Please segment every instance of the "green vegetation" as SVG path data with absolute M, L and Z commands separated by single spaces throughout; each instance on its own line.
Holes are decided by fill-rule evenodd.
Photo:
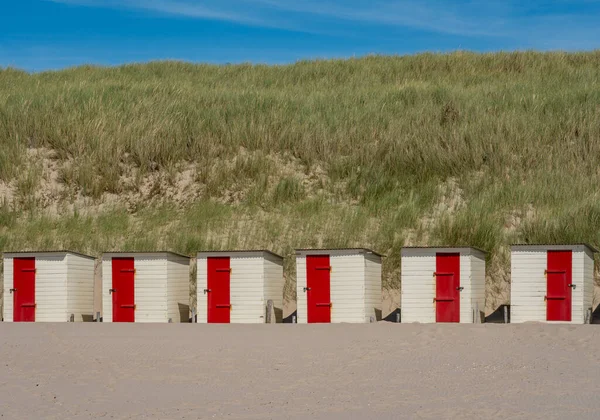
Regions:
M 165 62 L 109 68 L 83 67 L 34 75 L 11 69 L 0 70 L 0 181 L 0 194 L 10 186 L 11 198 L 0 199 L 0 246 L 5 249 L 70 248 L 94 254 L 110 249 L 169 249 L 190 254 L 202 248 L 267 248 L 291 256 L 293 247 L 368 246 L 388 255 L 384 267 L 387 288 L 399 284 L 399 249 L 404 245 L 469 244 L 491 251 L 488 275 L 494 291 L 490 305 L 501 302 L 508 269 L 507 244 L 514 242 L 588 242 L 600 246 L 600 53 L 525 53 L 423 55 L 308 62 L 285 66 L 215 66 Z M 57 178 L 48 181 L 48 162 L 31 158 L 31 150 L 51 150 Z M 196 192 L 192 196 L 178 186 L 179 175 L 188 170 Z M 60 194 L 44 199 L 38 192 L 53 182 L 61 185 Z M 294 267 L 287 267 L 289 292 L 293 294 Z M 107 197 L 118 197 L 106 205 Z

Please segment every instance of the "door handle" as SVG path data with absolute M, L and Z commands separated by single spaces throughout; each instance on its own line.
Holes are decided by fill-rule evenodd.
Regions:
M 16 292 L 18 290 L 15 288 L 11 288 L 10 291 L 10 293 Z
M 118 291 L 115 289 L 109 289 L 109 294 L 113 294 L 111 293 Z
M 212 289 L 204 289 L 204 294 L 206 294 L 212 291 L 210 290 Z
M 459 290 L 457 291 L 462 292 L 463 291 L 464 287 L 457 287 L 456 290 Z
M 303 288 L 304 292 L 310 291 L 312 289 L 308 287 L 305 287 Z
M 567 284 L 567 286 L 573 289 L 576 289 L 576 284 Z

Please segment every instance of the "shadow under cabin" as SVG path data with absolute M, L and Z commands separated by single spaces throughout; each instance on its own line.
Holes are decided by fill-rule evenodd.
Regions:
M 401 249 L 401 314 L 403 323 L 480 323 L 484 321 L 485 301 L 485 251 L 470 247 L 406 247 Z
M 94 257 L 70 251 L 31 251 L 29 252 L 7 252 L 3 253 L 4 263 L 4 311 L 3 318 L 5 322 L 80 322 L 93 320 L 94 272 L 95 261 Z
M 297 300 L 297 323 L 367 323 L 381 320 L 382 296 L 381 254 L 365 248 L 350 248 L 346 249 L 296 249 Z
M 190 288 L 189 277 L 189 257 L 171 252 L 164 251 L 160 252 L 114 252 L 104 253 L 102 257 L 102 280 L 103 322 L 124 322 L 169 323 L 189 322 L 189 292 Z
M 560 323 L 582 324 L 591 322 L 594 287 L 594 253 L 599 251 L 587 244 L 560 244 L 550 245 L 546 244 L 530 245 L 515 244 L 511 248 L 511 323 L 520 323 L 530 321 Z
M 197 253 L 197 323 L 281 323 L 283 316 L 283 290 L 284 286 L 283 265 L 283 257 L 267 250 L 231 250 L 229 251 L 202 251 Z

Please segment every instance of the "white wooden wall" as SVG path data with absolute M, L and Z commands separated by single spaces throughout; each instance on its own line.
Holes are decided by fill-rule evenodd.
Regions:
M 401 319 L 402 323 L 410 323 L 414 322 L 427 323 L 436 323 L 435 310 L 435 304 L 432 299 L 435 297 L 435 279 L 433 276 L 436 266 L 436 251 L 429 249 L 415 249 L 407 250 L 403 249 L 401 261 Z
M 303 289 L 306 285 L 306 255 L 329 255 L 331 268 L 330 279 L 330 297 L 332 305 L 331 312 L 331 323 L 339 323 L 343 322 L 354 323 L 360 323 L 369 322 L 371 316 L 366 314 L 366 271 L 365 257 L 360 250 L 317 250 L 304 252 L 296 257 L 297 289 L 297 323 L 307 323 L 307 296 Z M 379 287 L 379 308 L 381 308 L 381 291 Z
M 37 253 L 35 254 L 23 254 L 15 255 L 15 257 L 36 257 L 35 290 L 35 304 L 36 302 L 35 318 L 36 322 L 66 322 L 70 319 L 67 316 L 67 294 L 66 290 L 67 276 L 66 254 Z M 6 322 L 13 322 L 13 298 L 9 291 L 13 286 L 13 256 L 5 257 L 4 263 L 5 265 L 5 296 L 9 296 L 5 303 L 5 314 L 4 318 Z
M 460 253 L 460 286 L 464 288 L 460 293 L 460 323 L 473 323 L 473 310 L 478 306 L 480 312 L 485 310 L 485 254 L 476 250 L 461 248 L 406 248 L 402 250 L 401 269 L 401 317 L 403 323 L 417 322 L 422 323 L 436 323 L 436 305 L 434 301 L 436 293 L 436 282 L 433 274 L 436 269 L 436 253 Z
M 273 294 L 274 302 L 282 302 L 282 294 L 283 270 L 281 264 L 281 271 L 276 267 L 267 268 L 264 252 L 216 252 L 214 253 L 199 253 L 197 259 L 197 323 L 207 323 L 207 302 L 208 296 L 203 292 L 207 285 L 207 256 L 225 256 L 230 257 L 230 266 L 231 270 L 230 281 L 230 301 L 232 306 L 230 317 L 230 323 L 265 323 L 267 293 Z M 275 278 L 279 278 L 278 283 L 274 279 L 272 284 L 265 283 L 265 278 L 271 275 Z M 281 293 L 277 290 L 281 287 Z
M 306 265 L 306 257 L 303 255 L 296 255 L 296 281 L 297 293 L 296 322 L 302 324 L 307 323 L 307 300 L 306 293 L 303 289 L 307 286 Z
M 284 287 L 283 264 L 283 259 L 269 253 L 264 253 L 264 291 L 265 305 L 268 300 L 272 300 L 275 309 L 278 314 L 277 317 L 276 322 L 282 322 L 283 306 L 283 291 Z
M 197 297 L 196 302 L 196 311 L 197 323 L 207 323 L 207 300 L 208 296 L 203 292 L 207 287 L 207 256 L 201 253 L 197 254 L 196 277 L 196 293 Z
M 112 288 L 112 257 L 134 257 L 135 277 L 135 285 L 134 289 L 136 310 L 135 311 L 135 322 L 160 323 L 168 322 L 168 299 L 167 280 L 168 276 L 167 263 L 167 253 L 155 254 L 121 253 L 117 254 L 104 254 L 102 271 L 103 283 L 102 287 L 103 293 L 103 322 L 112 322 L 112 297 L 108 290 Z
M 546 322 L 546 302 L 544 298 L 547 292 L 547 280 L 544 272 L 547 268 L 547 253 L 548 249 L 567 250 L 572 249 L 572 283 L 576 285 L 572 293 L 572 324 L 584 324 L 587 308 L 591 307 L 591 303 L 593 295 L 593 258 L 591 252 L 585 250 L 585 246 L 532 246 L 514 247 L 511 251 L 511 323 L 519 323 L 531 321 Z
M 5 254 L 4 263 L 4 318 L 5 322 L 13 322 L 13 297 L 9 291 L 13 286 L 13 257 L 35 257 L 36 272 L 35 277 L 35 301 L 36 305 L 35 316 L 36 322 L 68 322 L 71 314 L 75 314 L 75 322 L 84 320 L 83 315 L 91 315 L 93 310 L 93 284 L 94 260 L 69 253 L 50 253 L 12 254 Z
M 471 256 L 471 280 L 472 296 L 471 307 L 473 310 L 478 309 L 480 318 L 478 322 L 483 322 L 483 317 L 485 313 L 485 297 L 486 285 L 485 254 L 481 253 L 475 251 Z
M 168 254 L 167 269 L 168 269 L 167 292 L 167 317 L 174 323 L 185 322 L 189 322 L 190 286 L 189 259 L 175 254 Z
M 3 293 L 4 299 L 3 312 L 3 316 L 4 322 L 13 322 L 13 297 L 11 293 L 10 294 L 10 289 L 13 288 L 14 280 L 14 274 L 13 258 L 6 253 L 3 260 L 4 272 Z
M 366 254 L 364 259 L 365 263 L 365 317 L 364 322 L 370 322 L 372 316 L 375 321 L 381 320 L 382 300 L 382 282 L 381 257 L 374 254 Z
M 589 309 L 593 309 L 594 283 L 594 254 L 586 246 L 584 249 L 584 288 L 583 299 L 584 321 L 589 322 L 586 312 Z
M 67 298 L 67 316 L 74 315 L 74 322 L 92 321 L 93 317 L 94 299 L 94 272 L 95 260 L 75 254 L 67 254 L 68 277 Z

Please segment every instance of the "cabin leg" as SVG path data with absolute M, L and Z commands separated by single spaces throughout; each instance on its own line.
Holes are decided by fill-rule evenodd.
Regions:
M 273 300 L 269 299 L 268 301 L 267 299 L 266 316 L 266 323 L 268 324 L 272 323 L 272 317 L 274 305 Z
M 591 324 L 592 322 L 592 309 L 590 308 L 588 308 L 586 312 L 586 316 L 585 323 L 587 324 Z
M 507 324 L 508 322 L 508 306 L 506 305 L 504 305 L 504 323 Z

